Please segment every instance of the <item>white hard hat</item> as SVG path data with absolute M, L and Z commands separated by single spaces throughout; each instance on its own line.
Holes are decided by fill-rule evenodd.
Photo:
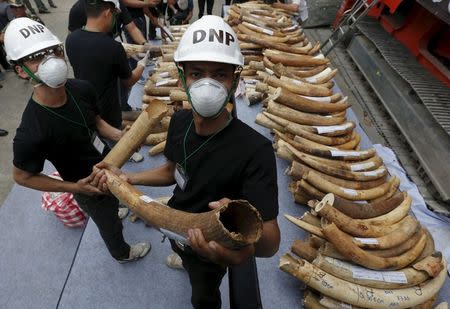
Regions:
M 7 27 L 4 36 L 4 48 L 7 55 L 7 59 L 11 61 L 15 61 L 44 49 L 62 44 L 58 38 L 46 27 L 40 23 L 25 17 L 12 20 Z
M 119 12 L 121 11 L 120 9 L 120 5 L 119 0 L 102 0 L 105 2 L 109 2 L 113 3 L 117 11 Z
M 230 26 L 220 17 L 212 15 L 206 15 L 201 18 L 190 25 L 183 35 L 177 49 L 174 54 L 174 61 L 178 63 L 188 61 L 205 61 L 212 62 L 227 63 L 239 66 L 243 66 L 244 62 L 236 34 Z

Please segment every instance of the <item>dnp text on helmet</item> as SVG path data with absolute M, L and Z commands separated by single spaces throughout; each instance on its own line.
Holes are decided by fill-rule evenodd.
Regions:
M 22 35 L 25 38 L 29 37 L 31 34 L 44 33 L 44 26 L 40 24 L 34 24 L 36 25 L 31 25 L 21 29 L 19 31 Z
M 225 38 L 225 44 L 230 46 L 230 42 L 234 42 L 235 40 L 232 34 L 228 32 L 225 32 L 222 30 L 218 30 L 218 32 L 214 29 L 209 29 L 209 33 L 208 40 L 210 42 L 214 42 L 212 41 L 216 40 L 220 43 L 224 44 L 224 38 Z M 203 41 L 206 39 L 207 33 L 205 30 L 197 30 L 193 32 L 193 44 L 195 44 Z M 225 33 L 225 37 L 224 37 L 224 33 Z

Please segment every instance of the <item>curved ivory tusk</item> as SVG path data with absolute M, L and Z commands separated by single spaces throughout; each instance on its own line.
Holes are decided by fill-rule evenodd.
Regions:
M 301 95 L 308 95 L 320 98 L 321 97 L 330 97 L 330 91 L 328 88 L 320 86 L 313 86 L 307 83 L 300 82 L 300 83 L 292 81 L 284 81 L 272 75 L 267 75 L 264 82 L 274 87 L 282 87 L 289 91 L 293 95 L 298 95 L 305 100 L 303 102 L 309 102 L 310 104 L 318 102 L 316 101 L 302 97 Z M 285 102 L 290 98 L 280 98 L 280 100 L 284 99 Z M 332 104 L 320 102 L 322 105 L 326 104 L 330 105 Z M 282 103 L 284 101 L 278 101 Z M 346 109 L 343 108 L 339 110 Z
M 152 147 L 148 152 L 150 156 L 154 156 L 163 152 L 165 148 L 166 144 L 166 140 L 165 140 L 161 142 Z
M 404 268 L 399 271 L 394 272 L 388 271 L 382 271 L 364 270 L 360 267 L 350 263 L 333 258 L 320 255 L 318 255 L 311 263 L 322 270 L 334 276 L 343 280 L 364 286 L 382 289 L 396 289 L 414 286 L 424 282 L 430 278 L 426 272 L 416 270 L 411 267 Z M 355 276 L 354 271 L 357 275 L 359 270 L 362 276 Z
M 265 127 L 271 129 L 283 130 L 284 128 L 275 122 L 268 118 L 265 114 L 261 113 L 257 114 L 255 122 L 260 125 Z
M 362 309 L 361 307 L 355 306 L 350 305 L 340 301 L 334 299 L 327 296 L 322 296 L 319 301 L 320 304 L 329 309 Z
M 283 52 L 269 49 L 265 49 L 263 53 L 267 57 L 274 63 L 282 63 L 283 65 L 287 65 L 300 67 L 309 66 L 315 66 L 319 65 L 328 64 L 330 60 L 323 58 L 325 59 L 320 59 L 320 58 L 307 55 L 303 55 Z
M 335 125 L 343 123 L 345 121 L 345 117 L 330 117 L 322 116 L 315 114 L 301 112 L 270 100 L 267 107 L 268 112 L 296 123 L 307 125 Z
M 369 202 L 382 202 L 390 198 L 395 194 L 396 194 L 400 186 L 400 179 L 395 179 L 395 181 L 391 183 L 391 186 L 387 192 L 382 196 L 378 198 L 372 200 Z
M 331 146 L 337 146 L 349 142 L 352 138 L 352 134 L 347 134 L 342 136 L 334 137 L 326 136 L 315 134 L 305 130 L 300 126 L 296 126 L 296 124 L 291 124 L 285 127 L 285 131 L 299 136 L 324 145 Z
M 243 33 L 238 33 L 238 38 L 239 40 L 256 44 L 265 48 L 270 48 L 292 53 L 297 54 L 308 54 L 312 49 L 313 48 L 311 44 L 307 44 L 306 46 L 302 47 L 296 47 L 281 43 L 276 43 L 269 41 Z
M 397 230 L 387 235 L 376 238 L 375 239 L 378 243 L 378 249 L 370 250 L 365 251 L 369 253 L 381 257 L 391 257 L 400 255 L 409 250 L 417 243 L 425 232 L 423 228 L 422 230 L 418 221 L 416 225 L 417 226 L 404 224 Z M 366 247 L 361 242 L 354 239 L 355 243 L 360 247 L 365 248 L 369 245 L 365 243 Z M 404 234 L 398 234 L 402 229 L 406 230 Z M 376 244 L 372 244 L 373 248 L 377 248 Z M 371 240 L 369 242 L 375 243 L 375 241 Z M 388 237 L 394 238 L 389 240 Z
M 149 134 L 146 139 L 145 142 L 146 145 L 155 145 L 162 142 L 166 140 L 167 136 L 167 130 L 166 132 L 156 133 Z
M 315 235 L 319 237 L 324 238 L 324 234 L 322 232 L 321 228 L 319 228 L 302 220 L 289 215 L 285 214 L 284 217 L 294 224 L 306 231 Z
M 355 150 L 359 151 L 359 144 L 361 140 L 361 136 L 355 132 L 352 132 L 355 134 L 352 134 L 352 139 L 346 143 L 333 146 L 336 147 L 337 149 L 346 150 Z
M 390 187 L 392 182 L 395 180 L 396 176 L 392 177 L 389 181 L 377 187 L 370 189 L 361 190 L 357 190 L 346 188 L 341 187 L 334 184 L 322 178 L 318 174 L 313 171 L 308 171 L 302 178 L 321 191 L 327 193 L 332 193 L 349 200 L 358 201 L 368 200 L 379 197 L 383 195 L 387 192 Z
M 311 167 L 326 174 L 342 178 L 349 180 L 366 181 L 374 180 L 378 179 L 387 175 L 387 170 L 383 166 L 373 171 L 353 172 L 332 167 L 328 166 L 305 155 L 299 151 L 294 147 L 288 143 L 285 143 L 285 145 L 295 156 L 298 159 L 302 162 Z
M 298 256 L 310 262 L 312 262 L 318 255 L 318 253 L 316 249 L 312 247 L 307 243 L 301 240 L 295 240 L 292 245 L 291 248 L 291 252 L 292 252 Z
M 345 110 L 351 106 L 350 104 L 345 102 L 343 103 L 337 102 L 332 104 L 320 102 L 312 100 L 307 99 L 288 90 L 284 88 L 280 80 L 273 78 L 270 76 L 266 78 L 265 82 L 273 86 L 279 87 L 271 97 L 271 99 L 279 103 L 283 104 L 292 108 L 303 112 L 316 113 L 328 113 L 337 112 Z
M 284 43 L 288 41 L 289 37 L 286 36 L 282 37 L 272 36 L 259 33 L 250 29 L 241 23 L 237 25 L 238 31 L 245 34 L 255 37 L 261 40 L 265 40 L 270 42 L 279 43 Z
M 301 180 L 304 174 L 309 171 L 313 171 L 317 173 L 320 177 L 325 179 L 335 184 L 340 186 L 358 190 L 364 189 L 368 189 L 376 187 L 384 183 L 386 179 L 382 178 L 372 181 L 352 181 L 339 178 L 331 176 L 313 169 L 297 161 L 293 161 L 291 166 L 287 169 L 286 174 L 290 176 L 295 180 Z M 368 204 L 358 204 L 359 209 Z M 324 196 L 316 197 L 316 198 L 320 199 Z M 378 215 L 372 215 L 373 218 Z M 348 215 L 345 211 L 344 213 Z M 349 203 L 353 202 L 348 201 Z
M 432 277 L 436 277 L 442 270 L 443 269 L 442 264 L 442 253 L 440 252 L 435 252 L 435 253 L 418 262 L 411 266 L 416 270 L 421 271 L 425 271 L 426 273 Z
M 135 151 L 145 140 L 150 133 L 152 128 L 156 127 L 169 110 L 166 104 L 157 100 L 153 100 L 149 105 L 139 116 L 128 131 L 126 133 L 106 156 L 103 161 L 116 167 L 122 167 L 124 163 L 128 160 Z
M 374 229 L 378 226 L 391 226 L 400 221 L 407 216 L 412 200 L 408 194 L 401 204 L 397 208 L 386 214 L 378 217 L 366 219 L 352 219 L 339 211 L 333 207 L 334 198 L 333 194 L 327 194 L 315 207 L 315 211 L 321 216 L 334 223 L 340 228 L 351 235 L 362 236 L 361 234 L 368 234 L 370 230 Z M 356 241 L 355 243 L 362 247 L 382 249 L 391 247 L 379 247 L 379 243 L 377 240 L 373 247 L 369 243 L 361 241 Z M 406 233 L 408 231 L 407 227 L 399 230 L 395 230 L 394 232 Z M 416 227 L 410 233 L 410 237 L 417 231 Z M 418 221 L 412 218 L 408 221 L 412 220 L 416 222 Z
M 302 302 L 303 307 L 307 309 L 327 309 L 327 308 L 320 304 L 319 299 L 319 297 L 318 297 L 310 291 L 306 291 L 305 295 L 304 293 L 304 298 Z
M 281 257 L 279 266 L 281 270 L 294 276 L 322 294 L 356 306 L 377 309 L 389 307 L 401 309 L 415 306 L 425 302 L 436 294 L 445 282 L 447 266 L 445 262 L 443 271 L 435 278 L 416 286 L 402 289 L 389 290 L 372 288 L 366 287 L 340 279 L 316 267 L 305 260 L 299 260 L 294 258 L 287 253 Z
M 260 215 L 256 209 L 247 202 L 242 200 L 232 201 L 227 205 L 211 211 L 197 214 L 184 212 L 167 207 L 153 200 L 108 170 L 105 170 L 109 190 L 132 211 L 148 223 L 158 228 L 163 228 L 186 237 L 189 229 L 195 228 L 199 228 L 207 241 L 214 240 L 228 247 L 233 248 L 241 247 L 258 241 L 262 232 L 262 220 Z
M 330 241 L 342 255 L 348 258 L 355 263 L 374 270 L 387 269 L 400 269 L 409 265 L 420 255 L 424 248 L 426 243 L 426 235 L 423 235 L 414 247 L 410 250 L 398 256 L 385 258 L 372 255 L 360 248 L 352 242 L 352 237 L 338 229 L 334 223 L 331 223 L 322 228 L 322 231 L 328 241 Z
M 435 249 L 434 240 L 430 233 L 426 228 L 422 228 L 425 232 L 427 239 L 426 245 L 424 249 L 421 254 L 414 262 L 415 263 L 419 262 L 429 256 L 435 253 Z

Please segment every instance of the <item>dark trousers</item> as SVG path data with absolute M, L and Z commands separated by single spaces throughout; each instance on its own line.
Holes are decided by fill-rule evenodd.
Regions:
M 198 0 L 199 10 L 198 19 L 200 19 L 204 14 L 205 1 L 206 1 L 207 9 L 207 13 L 208 15 L 212 15 L 212 11 L 214 3 L 214 0 Z
M 203 259 L 202 259 L 197 255 L 188 247 L 183 251 L 171 240 L 172 249 L 178 254 L 179 254 L 183 262 L 183 266 L 188 273 L 192 290 L 191 303 L 195 309 L 216 309 L 221 308 L 221 301 L 220 284 L 226 272 L 226 268 Z
M 107 195 L 102 195 L 90 196 L 82 194 L 73 194 L 80 208 L 86 212 L 95 223 L 111 255 L 116 259 L 121 259 L 128 258 L 130 249 L 130 246 L 124 241 L 122 230 L 123 228 L 122 223 L 118 216 L 118 212 L 119 202 L 115 197 Z
M 188 247 L 183 250 L 179 247 L 171 240 L 172 249 L 180 256 L 183 262 L 183 266 L 188 273 L 192 289 L 191 303 L 195 309 L 212 308 L 221 308 L 221 301 L 220 284 L 226 272 L 226 268 L 208 261 L 200 257 Z M 246 263 L 228 268 L 230 309 L 258 309 L 262 308 L 255 258 L 251 257 Z

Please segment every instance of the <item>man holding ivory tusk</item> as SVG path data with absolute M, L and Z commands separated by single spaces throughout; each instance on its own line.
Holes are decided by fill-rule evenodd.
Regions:
M 60 40 L 43 25 L 31 19 L 23 17 L 12 20 L 5 32 L 4 42 L 8 60 L 11 61 L 19 77 L 30 80 L 33 87 L 33 93 L 22 115 L 22 119 L 13 142 L 14 161 L 13 177 L 18 184 L 37 190 L 53 192 L 72 192 L 81 209 L 86 211 L 95 223 L 111 255 L 120 262 L 129 262 L 145 256 L 151 246 L 147 243 L 140 243 L 130 247 L 124 240 L 122 232 L 122 224 L 118 216 L 118 200 L 112 196 L 106 195 L 91 183 L 94 177 L 91 173 L 92 166 L 102 160 L 108 149 L 99 135 L 117 141 L 124 133 L 105 122 L 99 115 L 95 90 L 87 81 L 68 79 L 68 68 L 64 55 L 64 49 Z M 41 173 L 43 169 L 45 160 L 50 161 L 58 171 L 63 180 L 57 180 Z
M 180 255 L 184 267 L 188 272 L 192 290 L 191 302 L 194 308 L 221 308 L 221 299 L 219 287 L 227 268 L 233 274 L 235 266 L 244 264 L 256 257 L 271 257 L 278 251 L 280 240 L 280 233 L 277 221 L 278 210 L 277 183 L 275 159 L 270 141 L 236 118 L 232 117 L 225 107 L 236 88 L 243 63 L 243 58 L 236 35 L 230 26 L 217 16 L 207 15 L 195 22 L 186 30 L 174 55 L 174 59 L 178 68 L 180 78 L 193 110 L 182 110 L 173 115 L 168 131 L 166 146 L 164 152 L 168 162 L 157 168 L 136 173 L 122 174 L 119 169 L 110 168 L 133 185 L 164 186 L 176 184 L 173 195 L 168 204 L 172 208 L 193 213 L 201 213 L 217 207 L 231 199 L 245 199 L 258 209 L 264 222 L 262 236 L 256 244 L 235 250 L 229 249 L 214 241 L 206 242 L 200 229 L 188 230 L 188 237 L 184 243 L 180 243 L 180 238 L 172 234 L 171 248 Z M 106 190 L 105 173 L 98 170 L 94 180 L 102 190 Z M 237 284 L 250 285 L 250 278 L 245 277 Z M 103 163 L 96 166 L 102 168 L 109 167 Z M 257 308 L 257 303 L 252 303 L 251 307 L 245 308 Z M 240 295 L 242 301 L 250 296 Z

